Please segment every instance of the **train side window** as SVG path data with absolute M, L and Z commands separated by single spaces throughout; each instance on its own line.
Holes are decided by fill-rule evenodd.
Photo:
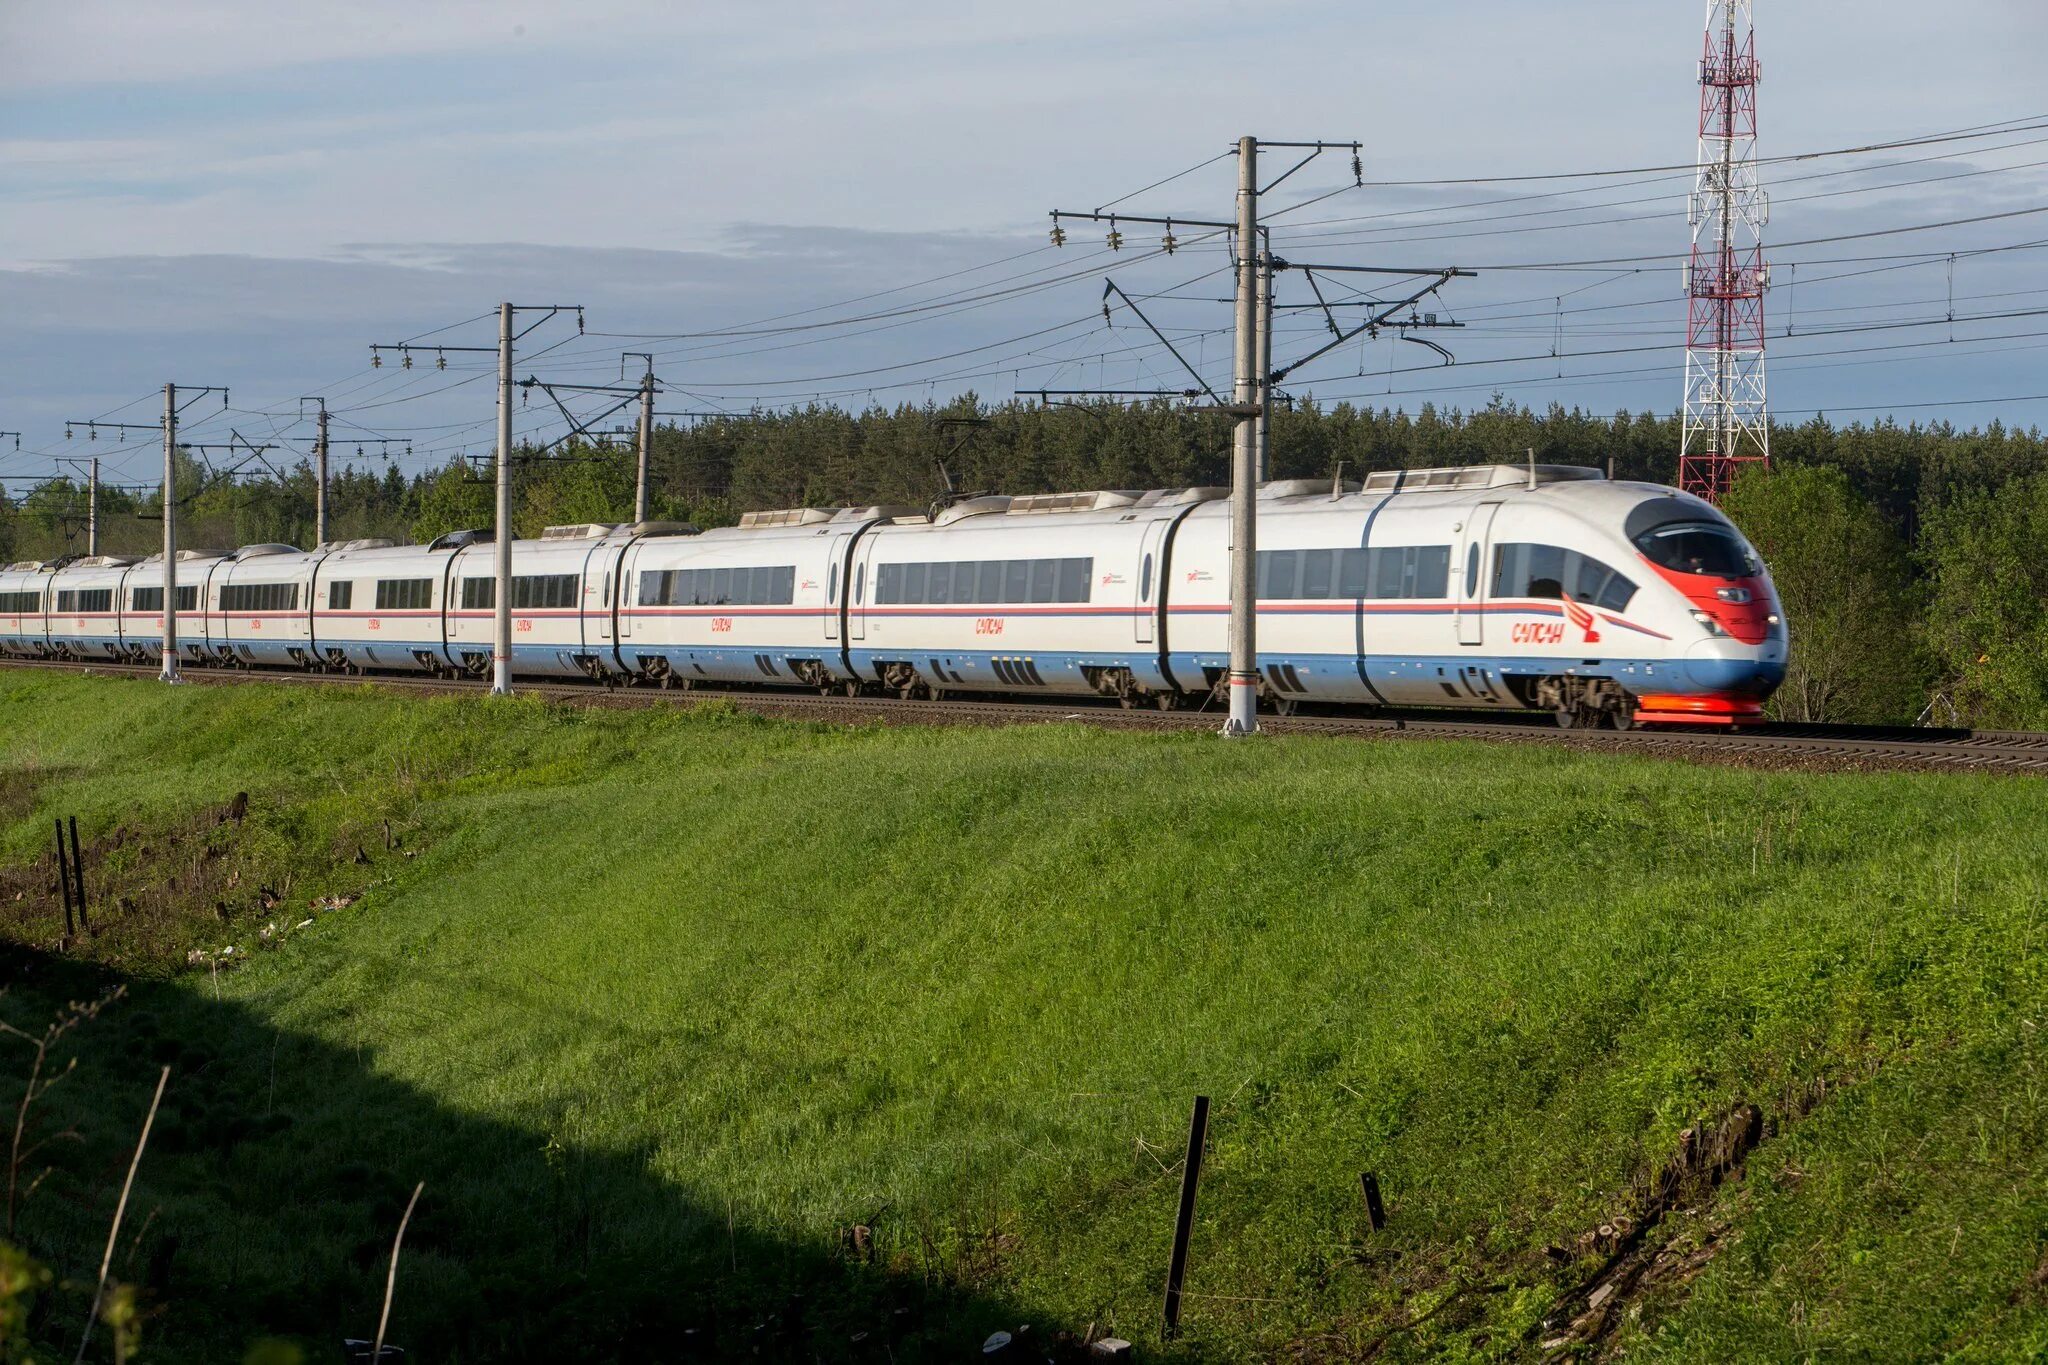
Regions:
M 953 567 L 952 562 L 936 562 L 929 565 L 927 572 L 926 601 L 933 604 L 942 605 L 950 604 L 952 595 Z
M 827 606 L 836 605 L 839 570 L 839 565 L 835 562 L 828 567 L 827 600 Z
M 1153 569 L 1153 557 L 1148 554 L 1143 559 L 1141 567 L 1141 577 L 1139 599 L 1143 602 L 1149 602 L 1150 598 Z
M 728 568 L 718 568 L 713 571 L 713 581 L 711 597 L 711 605 L 726 605 L 732 602 L 732 571 Z
M 1057 561 L 1049 559 L 1030 560 L 1030 601 L 1034 603 L 1049 603 L 1055 600 L 1057 587 Z
M 1058 568 L 1058 588 L 1056 601 L 1080 603 L 1091 600 L 1092 586 L 1092 557 L 1076 557 L 1056 561 Z
M 1356 599 L 1364 598 L 1369 594 L 1371 552 L 1364 548 L 1346 548 L 1340 553 L 1338 596 Z
M 884 564 L 879 566 L 877 573 L 877 605 L 885 605 L 900 602 L 901 566 L 893 564 Z
M 1005 561 L 983 561 L 978 566 L 976 602 L 980 604 L 997 604 L 1003 601 L 1003 582 L 1005 575 Z
M 1464 572 L 1463 592 L 1469 597 L 1477 594 L 1479 586 L 1480 547 L 1475 540 L 1469 547 Z
M 919 604 L 925 602 L 927 565 L 920 563 L 903 565 L 902 601 L 911 604 Z
M 328 609 L 337 611 L 350 609 L 352 601 L 353 580 L 337 580 L 329 582 Z
M 1029 582 L 1031 561 L 1025 560 L 1004 560 L 1005 572 L 1001 601 L 1008 603 L 1024 603 L 1030 599 Z
M 1637 584 L 1617 572 L 1611 574 L 1596 601 L 1597 605 L 1604 609 L 1619 613 L 1625 611 L 1637 588 Z
M 1333 571 L 1336 551 L 1327 549 L 1301 551 L 1302 570 L 1299 594 L 1303 599 L 1328 599 L 1331 595 Z
M 865 573 L 856 573 L 855 579 L 854 600 L 857 605 L 861 603 L 864 595 Z
M 1412 597 L 1425 599 L 1442 599 L 1448 597 L 1450 546 L 1416 546 L 1413 551 L 1416 567 Z
M 1256 598 L 1265 599 L 1291 599 L 1296 597 L 1299 578 L 1300 551 L 1265 551 L 1258 553 Z

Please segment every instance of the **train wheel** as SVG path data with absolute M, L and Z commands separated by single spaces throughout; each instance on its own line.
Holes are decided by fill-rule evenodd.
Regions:
M 1625 704 L 1615 707 L 1604 714 L 1609 727 L 1618 732 L 1626 732 L 1635 728 L 1636 721 L 1633 707 Z
M 1177 693 L 1170 691 L 1162 691 L 1153 694 L 1153 702 L 1156 709 L 1162 712 L 1168 712 L 1177 709 L 1180 699 Z
M 1555 709 L 1553 713 L 1558 728 L 1566 730 L 1583 728 L 1583 717 L 1577 708 L 1572 706 L 1562 706 Z

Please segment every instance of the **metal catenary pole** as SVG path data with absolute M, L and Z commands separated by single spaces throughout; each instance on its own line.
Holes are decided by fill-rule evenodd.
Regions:
M 99 457 L 92 457 L 90 463 L 87 516 L 87 552 L 89 556 L 97 556 L 99 552 L 98 521 L 99 481 Z
M 642 386 L 638 428 L 637 459 L 634 509 L 634 522 L 639 523 L 649 521 L 649 479 L 651 444 L 654 416 L 654 375 L 650 357 Z
M 164 469 L 162 493 L 163 513 L 163 585 L 161 651 L 161 681 L 174 684 L 180 682 L 178 659 L 177 544 L 175 467 L 177 413 L 176 385 L 168 382 L 164 388 L 164 415 L 163 419 Z
M 1261 379 L 1260 415 L 1256 420 L 1256 434 L 1258 479 L 1263 482 L 1271 478 L 1270 441 L 1271 387 L 1269 380 L 1271 372 L 1273 258 L 1269 246 L 1260 251 L 1258 259 L 1257 317 L 1258 327 L 1256 370 Z
M 1247 413 L 1236 417 L 1232 468 L 1231 581 L 1229 626 L 1228 719 L 1223 735 L 1243 738 L 1257 733 L 1256 598 L 1256 501 L 1259 470 L 1256 418 Z M 1240 139 L 1236 237 L 1237 267 L 1233 406 L 1246 410 L 1258 404 L 1264 387 L 1257 366 L 1258 187 L 1256 138 L 1247 135 Z
M 328 496 L 329 474 L 329 417 L 324 398 L 320 398 L 317 419 L 316 470 L 315 546 L 328 542 Z
M 512 688 L 512 627 L 511 604 L 512 555 L 512 514 L 513 330 L 514 305 L 506 301 L 500 307 L 498 441 L 496 477 L 494 677 L 492 691 L 495 695 L 510 695 Z

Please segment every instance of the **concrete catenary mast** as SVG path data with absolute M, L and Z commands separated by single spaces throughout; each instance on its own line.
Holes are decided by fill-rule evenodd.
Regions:
M 1763 257 L 1762 231 L 1768 220 L 1768 197 L 1756 178 L 1758 64 L 1755 55 L 1752 0 L 1709 0 L 1699 78 L 1701 85 L 1697 181 L 1690 205 L 1692 245 L 1684 276 L 1689 309 L 1679 480 L 1681 488 L 1715 501 L 1726 491 L 1744 463 L 1769 463 L 1769 427 L 1765 388 L 1763 296 L 1769 285 L 1769 267 Z

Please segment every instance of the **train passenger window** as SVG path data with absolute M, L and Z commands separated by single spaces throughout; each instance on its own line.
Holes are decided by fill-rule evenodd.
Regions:
M 945 605 L 951 603 L 954 566 L 951 562 L 939 562 L 929 565 L 928 572 L 926 600 L 933 604 Z
M 157 586 L 137 588 L 132 591 L 130 610 L 134 612 L 160 612 L 163 607 L 163 587 Z M 180 586 L 177 591 L 177 604 L 179 612 L 197 611 L 197 586 Z M 40 606 L 31 606 L 29 610 L 40 610 Z M 32 599 L 36 594 L 28 594 Z
M 75 613 L 105 613 L 113 611 L 112 598 L 113 589 L 59 590 L 57 611 L 62 614 Z
M 673 571 L 652 571 L 640 573 L 638 580 L 637 604 L 642 606 L 661 605 L 667 603 L 673 578 Z
M 1302 567 L 1299 595 L 1305 599 L 1326 599 L 1331 596 L 1334 562 L 1337 551 L 1326 549 L 1300 551 Z
M 375 606 L 378 611 L 424 610 L 432 607 L 432 579 L 428 578 L 377 580 Z
M 511 605 L 514 610 L 535 610 L 576 606 L 578 576 L 573 574 L 517 576 L 512 580 Z M 481 580 L 494 584 L 494 580 Z
M 1296 551 L 1268 551 L 1258 553 L 1257 597 L 1264 599 L 1291 599 L 1298 596 L 1299 563 L 1300 553 Z
M 1030 601 L 1034 603 L 1048 603 L 1055 600 L 1057 585 L 1057 570 L 1055 561 L 1047 559 L 1030 561 Z
M 1498 596 L 1555 600 L 1566 595 L 1578 601 L 1588 602 L 1616 612 L 1626 609 L 1638 586 L 1630 579 L 1590 556 L 1560 547 L 1526 543 L 1503 543 L 1496 547 L 1493 593 Z
M 902 565 L 902 601 L 920 604 L 926 600 L 927 574 L 927 565 L 920 563 Z
M 733 601 L 732 569 L 727 568 L 717 568 L 712 571 L 713 577 L 711 599 L 711 605 L 727 605 Z
M 268 584 L 232 584 L 223 586 L 220 595 L 220 611 L 234 613 L 276 612 L 297 610 L 297 583 L 273 583 Z
M 1141 577 L 1139 597 L 1141 601 L 1149 601 L 1153 569 L 1153 557 L 1149 554 L 1143 557 L 1141 568 Z
M 1005 561 L 983 561 L 978 567 L 976 602 L 980 604 L 997 604 L 1003 601 L 1003 588 L 1005 576 Z
M 883 564 L 878 567 L 877 576 L 877 605 L 896 603 L 901 600 L 901 565 Z
M 1466 596 L 1473 596 L 1478 592 L 1480 551 L 1478 543 L 1474 541 L 1469 547 L 1465 567 L 1463 589 Z
M 0 614 L 10 615 L 25 614 L 40 614 L 42 610 L 40 590 L 0 592 Z M 157 596 L 157 606 L 161 604 L 161 588 L 153 590 Z M 155 609 L 134 605 L 131 610 L 139 611 Z M 139 589 L 135 591 L 138 597 L 143 593 L 151 590 Z
M 1346 548 L 1340 553 L 1338 597 L 1362 599 L 1368 595 L 1370 583 L 1370 551 L 1363 548 Z
M 329 583 L 328 609 L 337 611 L 349 609 L 352 601 L 353 580 L 334 580 Z
M 467 610 L 490 610 L 495 608 L 495 579 L 490 577 L 465 577 L 462 586 L 462 609 Z

